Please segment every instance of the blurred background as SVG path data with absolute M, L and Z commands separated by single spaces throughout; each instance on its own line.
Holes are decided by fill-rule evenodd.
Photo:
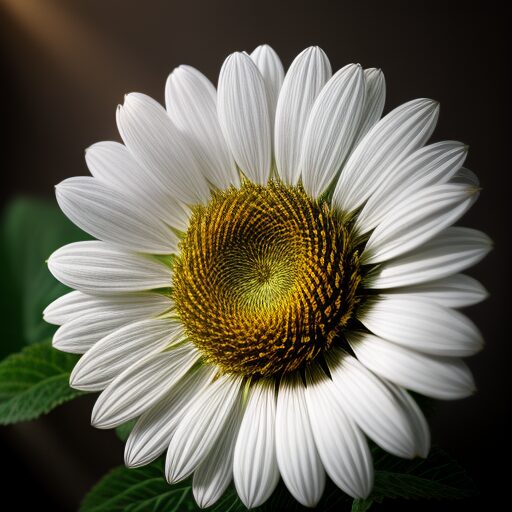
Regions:
M 491 292 L 491 298 L 468 312 L 481 328 L 487 343 L 486 350 L 469 361 L 480 389 L 474 397 L 453 403 L 438 403 L 431 419 L 434 442 L 459 460 L 476 482 L 481 494 L 470 503 L 413 504 L 416 510 L 466 510 L 469 504 L 489 508 L 508 493 L 508 475 L 497 463 L 510 460 L 510 441 L 503 417 L 510 411 L 511 342 L 505 325 L 509 312 L 510 165 L 509 154 L 511 101 L 509 17 L 493 1 L 462 5 L 458 2 L 398 2 L 250 1 L 98 0 L 0 0 L 0 58 L 1 82 L 0 121 L 3 126 L 1 157 L 2 181 L 0 196 L 2 207 L 19 195 L 53 198 L 53 185 L 69 176 L 88 174 L 83 157 L 84 149 L 98 140 L 119 139 L 115 123 L 115 108 L 126 92 L 141 91 L 163 102 L 165 78 L 173 68 L 183 63 L 197 67 L 215 82 L 224 57 L 235 50 L 252 51 L 259 43 L 270 43 L 287 67 L 298 52 L 310 45 L 320 45 L 327 53 L 335 70 L 350 61 L 384 69 L 387 81 L 387 111 L 415 97 L 431 97 L 441 102 L 441 117 L 433 139 L 457 139 L 471 145 L 466 165 L 479 175 L 483 189 L 480 199 L 462 223 L 489 233 L 495 242 L 495 251 L 469 273 L 481 280 Z M 94 396 L 85 396 L 65 405 L 43 419 L 0 429 L 0 450 L 3 468 L 13 468 L 3 476 L 3 500 L 15 499 L 19 510 L 47 507 L 53 511 L 75 511 L 82 496 L 109 468 L 122 463 L 122 446 L 112 432 L 93 430 L 88 424 Z M 410 503 L 386 502 L 375 510 L 410 510 Z M 29 492 L 20 495 L 16 484 L 21 478 Z

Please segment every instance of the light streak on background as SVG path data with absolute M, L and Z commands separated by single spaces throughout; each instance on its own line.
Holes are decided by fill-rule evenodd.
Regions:
M 103 34 L 72 12 L 73 2 L 50 0 L 0 0 L 0 15 L 6 15 L 17 30 L 22 30 L 38 44 L 40 50 L 48 55 L 68 78 L 92 93 L 94 89 L 107 87 L 111 90 L 115 88 L 121 92 L 126 85 L 126 72 L 123 68 L 126 58 L 113 42 Z M 130 62 L 130 72 L 142 73 L 142 70 L 133 70 L 133 62 Z

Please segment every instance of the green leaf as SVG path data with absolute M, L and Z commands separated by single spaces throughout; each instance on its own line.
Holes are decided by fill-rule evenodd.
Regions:
M 376 469 L 374 489 L 370 498 L 377 502 L 385 498 L 456 500 L 474 496 L 477 492 L 473 482 L 462 467 L 445 452 L 438 448 L 433 448 L 427 459 L 406 460 L 397 458 L 383 452 L 375 456 L 375 465 Z
M 367 500 L 352 500 L 352 512 L 367 512 L 373 503 L 379 503 L 386 498 L 423 499 L 427 498 L 450 499 L 469 497 L 475 494 L 474 486 L 460 466 L 441 450 L 433 449 L 429 459 L 409 461 L 396 458 L 380 450 L 374 450 L 376 467 L 374 492 Z M 145 467 L 134 469 L 118 467 L 105 476 L 88 494 L 81 505 L 80 512 L 144 512 L 149 510 L 156 512 L 200 511 L 193 498 L 190 479 L 172 486 L 167 483 L 164 477 L 164 465 L 161 459 Z M 281 482 L 271 498 L 264 505 L 252 510 L 256 512 L 269 512 L 284 510 L 288 512 L 304 512 L 312 510 L 300 505 L 289 493 Z M 328 480 L 322 499 L 315 510 L 327 512 L 339 512 L 350 510 L 351 499 Z M 246 512 L 246 508 L 237 496 L 235 489 L 231 486 L 214 506 L 207 509 L 211 512 Z
M 0 363 L 0 424 L 9 424 L 33 419 L 48 412 L 56 406 L 77 396 L 83 392 L 73 390 L 68 384 L 70 372 L 77 360 L 77 356 L 60 352 L 52 348 L 51 341 L 26 347 L 21 353 L 10 355 Z
M 371 505 L 374 503 L 374 499 L 368 498 L 370 499 L 354 499 L 353 503 L 352 504 L 351 512 L 365 512 L 370 509 Z
M 136 512 L 150 510 L 154 512 L 171 512 L 196 509 L 186 507 L 185 503 L 193 503 L 187 498 L 190 493 L 190 482 L 186 481 L 172 486 L 168 484 L 163 476 L 163 464 L 160 460 L 144 467 L 135 469 L 128 469 L 123 466 L 116 468 L 109 473 L 88 493 L 80 507 L 80 512 Z
M 23 345 L 40 342 L 53 334 L 55 327 L 43 321 L 41 312 L 48 304 L 69 290 L 56 281 L 47 269 L 46 261 L 52 252 L 61 246 L 68 243 L 89 238 L 69 221 L 53 202 L 24 198 L 15 200 L 9 204 L 4 212 L 0 235 L 1 260 L 3 270 L 0 283 L 2 287 L 2 329 L 9 332 L 11 344 L 10 351 L 18 349 Z M 5 355 L 8 350 L 3 350 L 1 355 Z
M 154 512 L 173 512 L 184 511 L 197 512 L 201 510 L 195 503 L 192 493 L 190 479 L 172 486 L 167 483 L 164 477 L 164 465 L 161 459 L 144 467 L 135 469 L 129 469 L 123 466 L 116 468 L 109 473 L 90 491 L 81 504 L 80 512 L 144 512 L 150 510 Z M 279 510 L 290 512 L 306 512 L 312 510 L 301 505 L 290 495 L 285 486 L 281 483 L 270 499 L 262 506 L 252 510 L 256 512 L 273 512 Z M 339 505 L 344 505 L 348 509 L 349 500 L 345 494 L 340 491 L 330 482 L 318 508 L 325 511 L 338 512 L 342 510 Z M 209 512 L 246 512 L 247 508 L 239 499 L 232 485 L 224 494 L 217 503 L 208 509 Z
M 117 427 L 115 430 L 117 436 L 121 441 L 125 441 L 129 438 L 128 437 L 136 422 L 136 420 L 135 419 L 127 422 Z

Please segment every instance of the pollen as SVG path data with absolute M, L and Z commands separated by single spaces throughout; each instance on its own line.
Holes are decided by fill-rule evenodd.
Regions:
M 247 376 L 267 376 L 281 374 L 299 369 L 331 347 L 353 316 L 360 279 L 359 255 L 353 244 L 342 215 L 323 201 L 310 198 L 301 186 L 288 186 L 279 181 L 271 181 L 265 186 L 244 182 L 241 187 L 214 193 L 207 205 L 195 207 L 173 268 L 173 297 L 177 312 L 188 336 L 208 361 L 215 364 L 224 372 Z

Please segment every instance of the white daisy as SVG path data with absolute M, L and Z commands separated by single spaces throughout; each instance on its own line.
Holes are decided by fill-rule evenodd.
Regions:
M 59 350 L 84 354 L 70 376 L 73 388 L 101 392 L 91 418 L 98 428 L 112 428 L 138 417 L 126 445 L 125 462 L 130 468 L 149 463 L 167 450 L 166 477 L 173 484 L 193 474 L 193 494 L 201 508 L 215 503 L 233 479 L 241 500 L 249 507 L 259 506 L 271 495 L 280 477 L 301 504 L 313 507 L 322 496 L 326 475 L 351 497 L 366 497 L 372 489 L 373 468 L 367 437 L 392 454 L 407 458 L 428 456 L 430 440 L 425 418 L 405 388 L 439 399 L 462 398 L 474 392 L 473 378 L 461 357 L 472 355 L 483 347 L 480 332 L 468 318 L 454 309 L 484 300 L 487 292 L 477 281 L 459 272 L 478 262 L 492 247 L 487 235 L 469 228 L 451 227 L 475 202 L 479 184 L 473 173 L 462 167 L 468 149 L 461 142 L 447 141 L 426 145 L 438 118 L 438 103 L 427 99 L 410 100 L 381 119 L 386 88 L 382 71 L 349 64 L 331 76 L 330 62 L 319 47 L 308 48 L 295 59 L 285 76 L 278 55 L 266 44 L 251 53 L 232 53 L 222 67 L 217 90 L 202 73 L 185 65 L 174 70 L 166 83 L 166 109 L 144 94 L 129 94 L 116 114 L 123 143 L 101 142 L 88 149 L 85 157 L 92 176 L 69 178 L 57 186 L 57 199 L 66 216 L 98 240 L 68 244 L 49 257 L 49 268 L 57 279 L 75 289 L 46 308 L 45 320 L 60 325 L 53 342 Z

